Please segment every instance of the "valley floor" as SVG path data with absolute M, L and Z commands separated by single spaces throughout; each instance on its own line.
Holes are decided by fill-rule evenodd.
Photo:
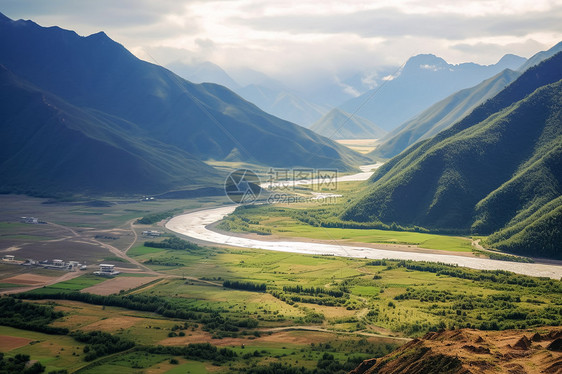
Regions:
M 317 242 L 258 240 L 251 238 L 228 235 L 210 230 L 208 226 L 222 219 L 236 209 L 235 205 L 220 207 L 197 211 L 174 217 L 165 226 L 170 230 L 188 237 L 209 243 L 239 247 L 264 249 L 274 251 L 320 255 L 331 255 L 347 257 L 378 259 L 391 259 L 438 262 L 457 265 L 482 270 L 501 270 L 510 271 L 520 274 L 558 279 L 562 278 L 562 266 L 548 264 L 501 261 L 474 257 L 463 255 L 430 253 L 423 251 L 392 250 L 384 249 L 377 245 L 367 246 L 332 244 Z

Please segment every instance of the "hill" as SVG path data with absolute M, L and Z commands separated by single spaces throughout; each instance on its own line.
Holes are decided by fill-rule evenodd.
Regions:
M 415 374 L 438 373 L 442 374 L 501 373 L 559 373 L 562 367 L 562 352 L 560 348 L 562 341 L 562 331 L 558 328 L 541 328 L 539 332 L 531 330 L 481 331 L 469 329 L 435 332 L 431 332 L 419 339 L 415 339 L 389 354 L 383 357 L 364 361 L 354 370 L 349 374 L 379 374 L 402 373 Z
M 515 70 L 525 62 L 524 58 L 512 55 L 505 55 L 497 64 L 485 66 L 472 63 L 465 63 L 457 65 L 450 64 L 438 57 L 430 54 L 412 56 L 395 76 L 388 76 L 384 84 L 342 104 L 338 107 L 345 111 L 352 113 L 361 108 L 356 114 L 369 120 L 387 131 L 391 131 L 433 104 L 460 90 L 473 86 L 497 74 L 507 68 Z
M 294 124 L 269 115 L 226 88 L 215 84 L 194 84 L 180 78 L 165 68 L 140 60 L 102 32 L 85 37 L 57 27 L 44 28 L 30 21 L 13 21 L 4 16 L 0 16 L 0 63 L 19 77 L 31 83 L 43 91 L 50 93 L 78 108 L 86 108 L 135 124 L 139 130 L 138 135 L 176 147 L 202 160 L 240 160 L 276 167 L 327 167 L 348 170 L 352 169 L 351 163 L 364 161 L 362 156 L 330 140 Z
M 562 217 L 562 80 L 562 52 L 527 71 L 500 93 L 475 109 L 470 114 L 450 128 L 430 139 L 418 142 L 379 168 L 370 180 L 369 191 L 345 211 L 342 217 L 349 220 L 394 222 L 407 226 L 421 226 L 435 230 L 490 235 L 488 244 L 503 249 L 521 253 L 561 258 L 562 254 L 556 244 L 562 240 L 560 221 Z
M 109 191 L 113 193 L 151 193 L 165 191 L 169 189 L 218 183 L 222 180 L 214 169 L 182 150 L 160 142 L 136 136 L 141 131 L 133 124 L 98 112 L 77 108 L 54 96 L 42 91 L 17 77 L 0 64 L 0 116 L 2 123 L 0 130 L 0 191 L 28 193 L 62 193 L 71 191 L 92 194 Z
M 339 109 L 335 108 L 311 126 L 310 129 L 318 133 L 331 139 L 377 139 L 382 137 L 386 132 L 386 131 L 378 127 L 373 123 L 366 119 L 358 116 L 353 116 L 349 113 L 343 111 Z
M 462 90 L 433 105 L 411 120 L 406 122 L 385 136 L 375 150 L 369 154 L 374 157 L 389 158 L 394 157 L 405 149 L 419 140 L 425 139 L 435 135 L 439 132 L 448 127 L 471 112 L 477 105 L 494 96 L 517 78 L 519 73 L 506 69 L 495 76 L 484 81 L 476 86 Z

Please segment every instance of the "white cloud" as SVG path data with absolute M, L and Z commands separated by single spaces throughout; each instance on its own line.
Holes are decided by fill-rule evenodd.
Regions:
M 31 19 L 43 25 L 55 25 L 74 30 L 83 35 L 102 30 L 143 59 L 152 56 L 163 64 L 176 60 L 209 60 L 228 70 L 245 67 L 264 72 L 288 83 L 302 85 L 337 76 L 340 71 L 358 70 L 372 70 L 381 65 L 400 65 L 413 55 L 421 53 L 433 53 L 452 63 L 471 61 L 479 63 L 495 63 L 504 53 L 516 53 L 527 57 L 562 40 L 562 0 L 556 0 L 426 0 L 365 1 L 361 0 L 286 0 L 282 2 L 270 0 L 192 0 L 186 1 L 164 0 L 99 0 L 92 2 L 69 0 L 0 0 L 0 10 L 10 17 Z

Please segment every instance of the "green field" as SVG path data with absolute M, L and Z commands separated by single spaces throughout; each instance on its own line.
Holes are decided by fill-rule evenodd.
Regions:
M 11 350 L 6 353 L 8 357 L 17 354 L 25 354 L 30 355 L 32 359 L 37 360 L 48 368 L 46 372 L 65 369 L 70 370 L 74 370 L 84 365 L 80 354 L 83 348 L 83 344 L 76 342 L 72 337 L 45 334 L 37 332 L 18 329 L 4 326 L 0 326 L 0 335 L 3 336 L 24 338 L 30 340 L 30 343 L 22 347 Z
M 53 285 L 47 286 L 30 291 L 30 292 L 35 293 L 46 293 L 56 291 L 78 291 L 83 289 L 97 284 L 107 280 L 106 277 L 97 276 L 89 274 L 84 275 L 67 281 L 60 282 Z
M 330 367 L 329 373 L 347 373 L 362 359 L 382 356 L 407 341 L 396 338 L 410 338 L 443 328 L 474 327 L 488 329 L 524 328 L 562 324 L 562 286 L 560 281 L 534 278 L 499 272 L 484 272 L 450 266 L 398 261 L 376 261 L 328 256 L 317 256 L 249 249 L 188 246 L 181 250 L 143 246 L 144 237 L 139 237 L 127 254 L 162 274 L 162 279 L 122 294 L 92 298 L 86 294 L 76 292 L 108 279 L 87 274 L 27 293 L 25 302 L 50 306 L 65 315 L 49 323 L 49 327 L 68 329 L 70 334 L 55 335 L 9 327 L 0 327 L 0 335 L 31 339 L 21 347 L 6 349 L 7 358 L 19 353 L 27 354 L 47 366 L 47 371 L 63 369 L 88 373 L 187 373 L 243 373 L 254 367 L 266 367 L 273 363 L 302 368 L 308 374 L 322 367 Z M 251 229 L 264 228 L 279 236 L 297 236 L 316 239 L 371 243 L 394 243 L 441 250 L 471 251 L 470 239 L 424 233 L 395 230 L 319 227 L 302 221 L 301 211 L 309 211 L 314 207 L 305 204 L 285 207 L 264 206 L 243 210 L 236 223 L 245 222 Z M 78 342 L 70 335 L 77 330 L 86 332 L 101 331 L 136 343 L 135 347 L 121 352 L 104 354 L 92 361 L 85 362 L 85 343 Z M 133 204 L 107 210 L 121 226 L 118 234 L 101 234 L 122 237 L 108 242 L 124 248 L 130 244 L 132 235 L 126 217 L 144 215 Z M 234 352 L 235 356 L 217 361 L 216 354 L 196 356 L 174 352 L 150 351 L 156 347 L 185 347 L 193 343 L 205 343 Z M 57 213 L 76 220 L 76 213 L 95 221 L 99 215 L 85 213 L 84 208 L 72 206 L 73 213 Z M 151 213 L 175 209 L 173 202 L 163 202 L 146 209 Z M 22 267 L 0 265 L 0 269 L 8 275 L 21 274 Z M 333 217 L 331 207 L 321 206 L 317 216 Z M 149 228 L 162 230 L 161 225 L 134 225 L 136 232 Z M 3 226 L 9 231 L 28 229 L 28 225 Z M 116 277 L 145 276 L 149 273 L 131 273 Z M 194 202 L 176 202 L 177 206 L 189 206 Z M 167 232 L 163 238 L 150 240 L 162 241 L 172 236 Z M 248 289 L 262 285 L 259 291 Z M 93 211 L 105 208 L 85 208 Z
M 146 247 L 142 245 L 141 246 L 137 246 L 130 249 L 127 253 L 130 256 L 138 256 L 148 254 L 157 253 L 162 251 L 162 249 L 158 248 Z
M 180 355 L 152 353 L 141 348 L 99 358 L 93 363 L 81 362 L 80 344 L 72 347 L 68 336 L 53 336 L 54 358 L 47 358 L 45 345 L 30 345 L 12 350 L 9 354 L 25 352 L 51 368 L 86 366 L 82 372 L 97 373 L 116 371 L 126 373 L 150 371 L 180 373 L 183 369 L 201 373 L 243 371 L 254 365 L 266 366 L 273 362 L 314 370 L 319 365 L 327 365 L 323 356 L 328 353 L 337 372 L 346 372 L 364 358 L 383 355 L 404 342 L 383 336 L 419 336 L 430 330 L 464 327 L 501 328 L 523 328 L 562 324 L 562 286 L 560 281 L 539 279 L 500 272 L 483 272 L 449 266 L 397 261 L 373 261 L 327 256 L 316 256 L 267 251 L 199 247 L 189 250 L 139 251 L 136 259 L 142 261 L 175 259 L 184 266 L 151 266 L 169 277 L 130 294 L 160 299 L 157 304 L 172 310 L 195 313 L 186 318 L 169 318 L 157 310 L 153 312 L 64 300 L 54 300 L 55 309 L 65 313 L 65 317 L 52 323 L 52 326 L 89 331 L 100 330 L 136 342 L 139 347 L 154 346 L 160 344 L 176 346 L 205 342 L 231 349 L 236 353 L 235 357 L 220 363 L 207 359 L 198 360 Z M 48 299 L 50 295 L 81 289 L 99 281 L 98 277 L 84 276 L 41 289 L 35 297 Z M 225 280 L 267 285 L 265 293 L 222 287 Z M 39 333 L 7 328 L 11 336 L 35 336 Z M 250 327 L 236 327 L 240 321 L 254 321 Z M 286 331 L 282 329 L 299 327 L 313 331 Z
M 335 240 L 352 242 L 394 244 L 409 245 L 429 249 L 463 252 L 472 252 L 471 240 L 463 237 L 440 235 L 419 232 L 373 229 L 334 228 L 311 225 L 295 218 L 299 212 L 306 210 L 307 214 L 314 212 L 314 204 L 308 204 L 312 206 L 302 205 L 293 207 L 277 206 L 263 206 L 245 207 L 245 209 L 239 209 L 225 220 L 217 227 L 240 232 L 255 232 L 266 231 L 271 234 L 286 237 L 299 237 L 331 241 Z

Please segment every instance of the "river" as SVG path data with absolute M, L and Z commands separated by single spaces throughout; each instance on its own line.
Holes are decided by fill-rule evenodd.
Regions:
M 259 240 L 236 236 L 232 236 L 216 232 L 206 228 L 211 224 L 215 223 L 234 211 L 238 205 L 233 204 L 225 206 L 196 211 L 174 217 L 166 223 L 166 228 L 180 234 L 210 243 L 230 246 L 315 255 L 331 255 L 347 257 L 375 259 L 392 259 L 439 262 L 483 270 L 504 270 L 527 275 L 553 278 L 554 279 L 562 279 L 562 266 L 538 263 L 524 263 L 494 260 L 474 257 L 460 256 L 452 254 L 443 254 L 397 251 L 367 247 L 300 241 L 273 241 Z M 346 180 L 366 180 L 373 173 L 363 170 L 362 173 L 346 177 Z

